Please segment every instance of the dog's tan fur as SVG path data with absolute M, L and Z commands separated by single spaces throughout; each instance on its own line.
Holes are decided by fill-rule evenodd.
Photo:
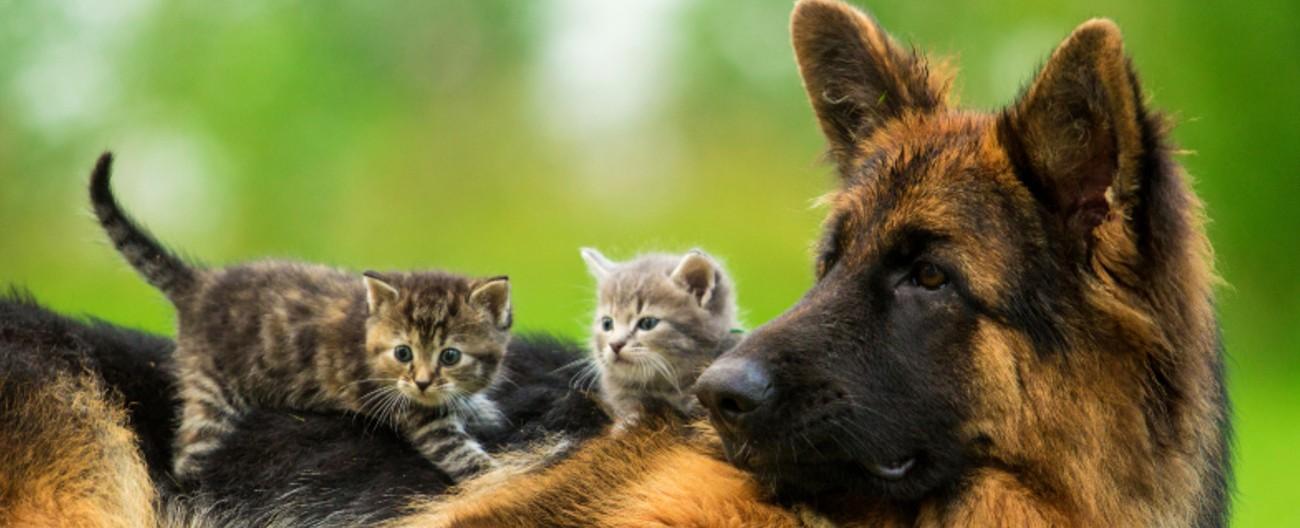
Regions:
M 0 406 L 0 489 L 0 526 L 116 527 L 129 528 L 154 525 L 155 491 L 136 446 L 136 437 L 125 424 L 126 414 L 120 403 L 107 396 L 92 375 L 73 376 L 61 374 L 29 385 L 27 380 L 0 379 L 0 392 L 7 396 Z
M 763 490 L 746 474 L 723 461 L 711 429 L 702 423 L 689 426 L 673 421 L 657 421 L 641 425 L 620 435 L 591 440 L 564 462 L 552 467 L 522 472 L 509 466 L 464 484 L 456 495 L 416 504 L 417 513 L 397 521 L 390 526 L 521 527 L 525 526 L 576 527 L 597 526 L 606 527 L 703 526 L 731 527 L 800 525 L 797 515 L 763 501 Z

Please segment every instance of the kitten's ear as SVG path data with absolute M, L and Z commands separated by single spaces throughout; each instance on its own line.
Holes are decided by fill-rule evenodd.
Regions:
M 702 307 L 707 305 L 712 296 L 717 285 L 717 267 L 713 261 L 700 250 L 691 250 L 681 261 L 670 275 L 674 282 L 683 287 L 693 295 Z
M 470 303 L 486 311 L 491 317 L 496 326 L 501 329 L 509 329 L 512 323 L 512 312 L 511 308 L 509 279 L 505 275 L 481 280 L 474 284 L 470 296 Z
M 363 273 L 363 279 L 367 292 L 367 305 L 370 313 L 375 313 L 382 307 L 397 300 L 399 295 L 398 290 L 388 283 L 386 279 L 377 272 L 368 270 Z
M 612 271 L 614 264 L 596 249 L 592 248 L 580 248 L 581 255 L 588 268 L 589 272 L 597 279 L 603 279 Z
M 1013 159 L 1021 166 L 1026 185 L 1057 217 L 1082 247 L 1090 248 L 1095 240 L 1093 230 L 1111 215 L 1117 218 L 1125 217 L 1136 201 L 1140 159 L 1144 152 L 1140 119 L 1141 103 L 1136 82 L 1124 53 L 1121 33 L 1112 21 L 1095 18 L 1079 26 L 1054 52 L 1023 96 L 1005 115 L 1001 123 L 1004 141 Z

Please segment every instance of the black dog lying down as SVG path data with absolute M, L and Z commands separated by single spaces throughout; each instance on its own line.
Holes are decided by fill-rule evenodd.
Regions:
M 13 520 L 3 512 L 21 501 L 22 488 L 5 483 L 22 481 L 18 459 L 27 451 L 50 450 L 53 463 L 77 462 L 57 459 L 59 446 L 32 445 L 59 435 L 42 435 L 39 429 L 57 420 L 35 414 L 45 408 L 25 405 L 55 380 L 89 375 L 93 382 L 119 395 L 128 412 L 125 422 L 138 439 L 140 451 L 159 495 L 167 502 L 191 510 L 203 510 L 207 522 L 263 525 L 269 523 L 350 525 L 392 518 L 416 496 L 443 493 L 450 481 L 391 430 L 351 416 L 292 412 L 257 411 L 246 418 L 214 459 L 222 462 L 204 469 L 198 489 L 179 490 L 169 474 L 177 403 L 171 365 L 172 342 L 168 339 L 95 321 L 85 322 L 62 316 L 38 305 L 30 296 L 14 291 L 0 299 L 0 432 L 0 441 L 14 449 L 0 447 L 0 525 Z M 543 336 L 520 336 L 514 340 L 503 366 L 506 380 L 490 390 L 513 427 L 481 438 L 489 451 L 520 446 L 554 432 L 581 439 L 595 435 L 607 424 L 607 418 L 590 399 L 570 387 L 571 369 L 563 368 L 586 353 L 574 344 Z

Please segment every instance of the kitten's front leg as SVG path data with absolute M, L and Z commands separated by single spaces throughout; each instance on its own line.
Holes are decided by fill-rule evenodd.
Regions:
M 640 421 L 646 410 L 645 404 L 640 394 L 630 391 L 617 390 L 611 388 L 604 391 L 602 398 L 606 412 L 613 421 L 612 434 L 619 435 L 636 426 Z
M 464 425 L 469 430 L 477 432 L 492 432 L 499 431 L 510 424 L 495 402 L 484 394 L 480 393 L 470 397 L 469 404 L 465 406 Z
M 245 406 L 243 400 L 230 392 L 211 375 L 199 368 L 191 368 L 181 373 L 181 422 L 177 432 L 174 449 L 173 472 L 177 479 L 184 481 L 197 477 L 201 470 L 201 459 L 221 446 L 223 437 L 235 429 L 235 424 L 244 411 Z
M 406 436 L 411 443 L 423 456 L 448 475 L 453 481 L 458 483 L 476 474 L 494 467 L 495 463 L 478 442 L 465 431 L 459 417 L 452 415 L 441 416 L 418 423 L 413 423 L 405 428 Z
M 617 437 L 636 427 L 641 422 L 641 414 L 638 410 L 637 412 L 632 412 L 615 417 L 614 422 L 610 430 L 610 434 Z

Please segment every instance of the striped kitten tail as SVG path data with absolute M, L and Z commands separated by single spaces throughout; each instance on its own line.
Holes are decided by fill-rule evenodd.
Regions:
M 113 155 L 106 151 L 98 160 L 91 176 L 89 192 L 94 212 L 101 226 L 106 232 L 116 248 L 135 269 L 152 285 L 174 301 L 189 292 L 196 282 L 194 269 L 182 259 L 164 247 L 147 231 L 124 213 L 113 194 L 110 184 Z

